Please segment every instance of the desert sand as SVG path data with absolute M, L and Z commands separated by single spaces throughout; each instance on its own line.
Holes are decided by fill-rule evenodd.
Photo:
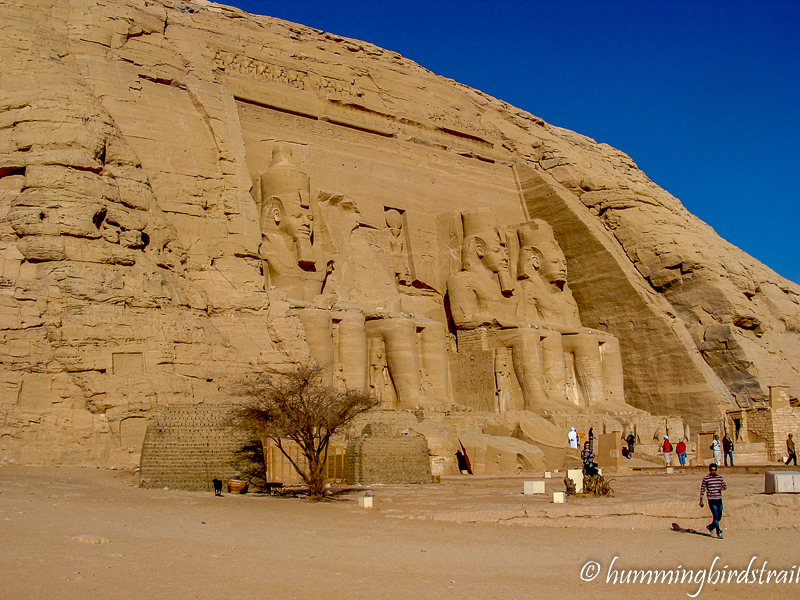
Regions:
M 723 541 L 704 535 L 708 511 L 697 506 L 700 472 L 639 474 L 614 478 L 615 498 L 570 498 L 565 505 L 552 505 L 550 491 L 564 489 L 560 479 L 547 480 L 548 496 L 523 496 L 521 478 L 445 477 L 440 485 L 373 486 L 375 508 L 360 509 L 357 500 L 366 490 L 333 488 L 338 499 L 325 503 L 256 494 L 237 495 L 138 488 L 135 472 L 80 468 L 44 468 L 5 466 L 0 468 L 0 598 L 20 600 L 54 598 L 185 599 L 252 598 L 487 598 L 508 599 L 542 597 L 643 598 L 681 598 L 697 592 L 700 584 L 606 583 L 609 573 L 630 569 L 746 569 L 749 563 L 757 578 L 765 560 L 769 569 L 788 569 L 795 578 L 800 560 L 797 549 L 800 498 L 785 495 L 765 496 L 762 474 L 725 474 L 728 485 Z M 698 598 L 795 597 L 800 591 L 798 583 L 737 583 L 704 583 Z M 580 580 L 591 572 L 590 560 L 600 564 L 599 575 L 591 582 Z

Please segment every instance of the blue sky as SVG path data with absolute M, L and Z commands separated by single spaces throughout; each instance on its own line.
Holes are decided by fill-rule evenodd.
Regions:
M 680 199 L 686 208 L 709 224 L 723 237 L 795 282 L 800 282 L 796 229 L 800 223 L 800 76 L 800 2 L 781 0 L 742 1 L 694 0 L 511 0 L 446 2 L 407 0 L 324 2 L 315 0 L 276 2 L 238 0 L 225 2 L 252 13 L 266 14 L 393 50 L 438 74 L 473 87 L 526 110 L 552 124 L 573 130 L 625 151 L 653 181 Z

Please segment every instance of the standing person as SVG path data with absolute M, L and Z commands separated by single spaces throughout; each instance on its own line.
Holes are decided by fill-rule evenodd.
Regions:
M 686 451 L 686 445 L 682 437 L 676 446 L 676 451 L 681 467 L 685 467 Z
M 595 456 L 590 446 L 590 444 L 587 440 L 584 445 L 583 449 L 581 453 L 581 458 L 583 462 L 583 475 L 592 477 L 598 474 L 596 463 L 593 461 Z
M 634 452 L 635 438 L 634 431 L 630 431 L 628 435 L 625 440 L 628 446 L 628 450 L 629 458 L 631 458 Z
M 664 454 L 664 458 L 666 466 L 669 467 L 671 462 L 671 453 L 672 449 L 669 438 L 666 434 L 664 437 L 664 441 L 662 446 L 662 450 Z
M 722 446 L 724 454 L 724 464 L 727 468 L 728 464 L 728 460 L 730 457 L 730 466 L 734 467 L 733 456 L 734 445 L 727 432 L 726 432 L 723 438 L 722 442 Z
M 588 434 L 589 449 L 593 452 L 594 436 L 593 431 L 593 427 L 590 427 Z
M 571 427 L 571 431 L 569 432 L 568 437 L 570 447 L 574 449 L 578 449 L 578 436 L 575 427 Z
M 703 508 L 703 495 L 706 495 L 712 515 L 712 523 L 706 526 L 710 536 L 715 529 L 718 538 L 722 539 L 723 535 L 719 524 L 722 516 L 723 507 L 722 498 L 722 490 L 726 490 L 727 487 L 722 477 L 717 474 L 717 466 L 714 462 L 709 465 L 709 474 L 704 477 L 701 484 L 700 493 L 700 501 L 699 505 Z
M 786 444 L 787 449 L 788 457 L 785 464 L 788 466 L 791 461 L 794 461 L 794 465 L 797 466 L 797 460 L 795 444 L 793 440 L 793 436 L 792 433 L 788 433 Z
M 721 444 L 718 437 L 718 434 L 714 434 L 713 440 L 710 448 L 713 452 L 714 459 L 714 463 L 718 465 L 722 464 L 722 449 Z

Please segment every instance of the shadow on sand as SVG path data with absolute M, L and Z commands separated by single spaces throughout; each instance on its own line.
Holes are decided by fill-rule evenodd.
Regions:
M 688 534 L 692 534 L 701 536 L 706 537 L 714 537 L 707 531 L 698 531 L 694 529 L 688 528 L 683 528 L 677 523 L 672 522 L 672 531 Z

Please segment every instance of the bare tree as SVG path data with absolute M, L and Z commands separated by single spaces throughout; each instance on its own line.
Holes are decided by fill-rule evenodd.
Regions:
M 324 382 L 325 369 L 317 365 L 305 363 L 299 365 L 293 370 L 283 373 L 261 374 L 239 384 L 237 392 L 250 400 L 234 409 L 231 423 L 237 428 L 253 435 L 258 439 L 269 438 L 288 460 L 310 489 L 309 495 L 313 499 L 323 499 L 325 492 L 325 464 L 327 460 L 330 438 L 360 414 L 376 406 L 379 401 L 364 391 L 347 389 L 340 391 Z M 284 446 L 287 439 L 295 442 L 306 459 L 308 465 L 303 465 L 293 458 Z

